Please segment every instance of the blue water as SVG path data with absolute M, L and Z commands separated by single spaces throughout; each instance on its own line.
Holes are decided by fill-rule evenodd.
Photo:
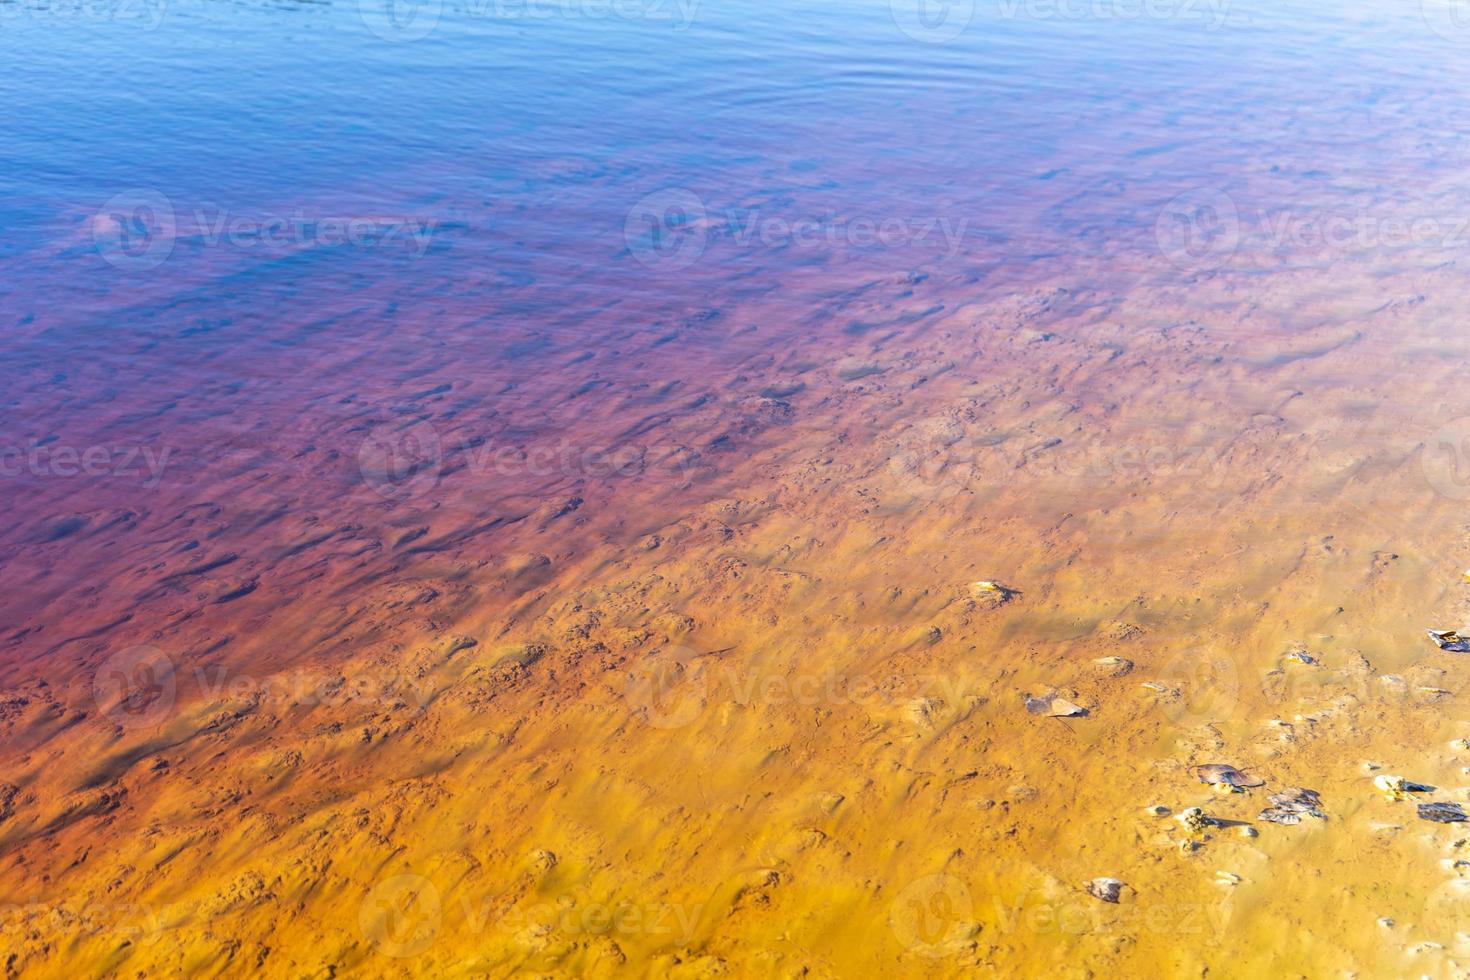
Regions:
M 5 355 L 11 441 L 156 419 L 258 433 L 302 409 L 303 363 L 334 357 L 337 388 L 389 397 L 427 370 L 394 368 L 441 346 L 467 364 L 523 364 L 530 372 L 646 331 L 673 377 L 697 381 L 696 362 L 730 344 L 779 351 L 783 330 L 849 342 L 881 329 L 915 329 L 1018 289 L 1065 290 L 1103 305 L 1142 286 L 1190 289 L 1200 275 L 1248 280 L 1288 268 L 1329 269 L 1355 281 L 1456 260 L 1464 250 L 1447 233 L 1470 208 L 1461 177 L 1470 161 L 1470 74 L 1462 70 L 1470 35 L 1451 5 L 1387 2 L 1088 3 L 893 3 L 592 2 L 528 5 L 429 1 L 388 14 L 382 0 L 324 3 L 115 0 L 91 4 L 3 3 L 0 169 L 0 321 L 12 334 Z M 1328 249 L 1272 234 L 1274 213 L 1311 232 L 1325 215 L 1442 219 L 1438 245 L 1405 249 L 1352 239 Z M 871 302 L 873 283 L 913 282 L 894 302 Z M 212 449 L 223 436 L 215 431 L 184 440 Z
M 989 2 L 932 6 L 926 20 L 899 1 L 836 4 L 723 2 L 401 4 L 395 21 L 379 3 L 205 3 L 192 0 L 107 0 L 92 6 L 28 1 L 3 5 L 0 171 L 4 255 L 43 258 L 55 281 L 88 289 L 111 272 L 88 250 L 66 251 L 87 218 L 116 193 L 141 188 L 163 193 L 184 214 L 202 208 L 255 217 L 316 207 L 423 217 L 451 226 L 439 239 L 485 268 L 565 282 L 582 263 L 620 262 L 624 217 L 646 193 L 689 187 L 718 215 L 752 207 L 794 216 L 853 208 L 908 219 L 936 210 L 969 220 L 971 261 L 995 262 L 994 243 L 1021 242 L 1019 258 L 1088 248 L 1147 227 L 1160 202 L 1203 181 L 1259 196 L 1370 189 L 1404 173 L 1458 168 L 1465 156 L 1465 37 L 1437 35 L 1417 3 L 1205 3 L 1150 6 L 1174 15 L 1136 17 L 1128 2 L 1061 5 Z M 11 322 L 32 312 L 38 298 L 10 284 Z M 158 275 L 184 275 L 189 250 Z M 1280 174 L 1276 187 L 1253 186 L 1264 174 Z

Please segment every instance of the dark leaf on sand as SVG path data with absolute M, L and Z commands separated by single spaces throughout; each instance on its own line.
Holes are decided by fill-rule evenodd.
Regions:
M 1064 699 L 1054 694 L 1049 694 L 1038 697 L 1027 697 L 1025 703 L 1028 712 L 1037 715 L 1052 717 L 1080 717 L 1088 715 L 1087 709 Z
M 1264 781 L 1229 765 L 1221 764 L 1207 764 L 1196 767 L 1196 772 L 1200 781 L 1209 784 L 1221 784 L 1236 788 L 1252 788 L 1264 785 Z
M 1318 819 L 1326 819 L 1325 813 L 1321 810 L 1322 802 L 1320 794 L 1313 790 L 1297 787 L 1288 787 L 1270 795 L 1268 799 L 1272 806 L 1262 811 L 1259 818 L 1264 821 L 1290 826 L 1300 824 L 1302 816 L 1309 815 Z
M 1467 816 L 1459 804 L 1438 802 L 1421 804 L 1418 807 L 1418 814 L 1422 819 L 1433 822 L 1448 823 L 1463 822 L 1467 820 Z
M 1460 653 L 1470 653 L 1470 638 L 1462 637 L 1458 632 L 1453 630 L 1445 631 L 1427 630 L 1428 635 L 1442 650 Z

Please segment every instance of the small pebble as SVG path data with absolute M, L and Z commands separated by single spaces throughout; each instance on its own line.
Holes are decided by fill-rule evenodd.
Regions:
M 1240 836 L 1247 838 L 1255 838 L 1259 836 L 1259 832 L 1256 828 L 1249 826 L 1243 826 L 1239 828 Z
M 1146 812 L 1151 815 L 1157 817 L 1162 817 L 1170 814 L 1170 808 L 1161 804 L 1155 804 L 1147 808 Z
M 1109 677 L 1120 677 L 1130 673 L 1134 666 L 1132 662 L 1124 658 L 1113 656 L 1096 658 L 1093 662 L 1097 672 Z
M 1381 791 L 1391 800 L 1395 801 L 1404 799 L 1407 794 L 1407 782 L 1403 776 L 1384 774 L 1374 778 L 1374 786 Z
M 1175 818 L 1188 830 L 1193 833 L 1201 833 L 1210 825 L 1211 821 L 1199 807 L 1189 807 Z
M 1382 917 L 1377 920 L 1379 926 L 1390 929 L 1394 927 L 1395 924 L 1395 920 L 1389 917 Z
M 1115 904 L 1119 902 L 1122 888 L 1125 887 L 1125 883 L 1118 879 L 1109 877 L 1100 877 L 1092 880 L 1086 884 L 1086 892 L 1104 902 Z

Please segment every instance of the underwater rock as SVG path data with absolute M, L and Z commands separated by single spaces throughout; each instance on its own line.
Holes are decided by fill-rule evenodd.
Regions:
M 1420 818 L 1430 822 L 1448 823 L 1463 822 L 1469 819 L 1460 804 L 1442 802 L 1420 804 L 1417 809 Z
M 1062 698 L 1055 694 L 1049 694 L 1038 697 L 1025 696 L 1025 706 L 1030 714 L 1051 717 L 1080 717 L 1088 715 L 1088 709 Z
M 1457 631 L 1451 630 L 1446 631 L 1426 630 L 1427 634 L 1438 646 L 1442 650 L 1460 653 L 1470 653 L 1470 638 L 1462 637 Z
M 907 701 L 904 710 L 904 716 L 909 723 L 920 728 L 929 727 L 934 724 L 934 719 L 944 703 L 938 699 L 921 697 Z
M 1407 792 L 1407 784 L 1403 776 L 1383 774 L 1374 778 L 1374 786 L 1387 795 L 1390 800 L 1400 800 L 1404 798 Z
M 1089 894 L 1105 902 L 1116 904 L 1119 902 L 1122 888 L 1125 887 L 1125 883 L 1118 879 L 1109 877 L 1099 877 L 1088 882 L 1085 887 Z
M 1176 819 L 1188 830 L 1194 834 L 1201 834 L 1214 823 L 1213 819 L 1206 815 L 1200 807 L 1190 807 L 1181 812 Z
M 1093 661 L 1095 672 L 1101 675 L 1109 677 L 1121 677 L 1131 672 L 1134 666 L 1133 662 L 1124 658 L 1112 656 L 1097 658 Z
M 1237 791 L 1264 785 L 1265 781 L 1225 764 L 1206 764 L 1196 767 L 1196 773 L 1200 781 L 1207 784 L 1223 785 Z
M 1326 815 L 1322 812 L 1320 795 L 1315 791 L 1298 787 L 1291 787 L 1269 796 L 1268 800 L 1273 805 L 1260 813 L 1259 819 L 1266 821 L 1289 826 L 1299 824 L 1304 815 L 1309 815 L 1318 819 L 1326 819 Z
M 1374 786 L 1384 793 L 1390 801 L 1397 801 L 1406 799 L 1409 793 L 1431 792 L 1434 787 L 1406 780 L 1403 776 L 1384 774 L 1374 778 Z
M 1008 587 L 994 580 L 980 580 L 970 583 L 969 587 L 971 595 L 976 598 L 987 600 L 996 605 L 1004 604 L 1021 595 L 1019 591 Z

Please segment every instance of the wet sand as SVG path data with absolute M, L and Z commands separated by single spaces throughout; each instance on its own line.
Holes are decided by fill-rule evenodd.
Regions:
M 35 40 L 24 91 L 70 110 L 20 127 L 17 212 L 46 219 L 6 254 L 0 627 L 0 898 L 7 976 L 1180 976 L 1460 976 L 1470 967 L 1470 826 L 1420 820 L 1416 802 L 1470 802 L 1466 662 L 1424 635 L 1470 624 L 1470 336 L 1463 327 L 1466 116 L 1452 43 L 1397 7 L 1352 12 L 1254 4 L 1222 34 L 1172 23 L 988 23 L 948 47 L 899 37 L 889 12 L 715 9 L 678 45 L 657 24 L 456 22 L 416 47 L 366 37 L 355 11 L 212 6 L 178 23 L 231 57 L 174 60 L 174 20 L 146 40 L 96 32 L 128 57 L 112 112 L 139 159 L 98 161 L 91 101 L 47 80 L 74 75 L 68 47 L 26 22 L 11 38 Z M 216 241 L 192 216 L 205 204 L 236 217 L 394 215 L 435 225 L 428 249 Z M 180 223 L 156 269 L 120 261 L 103 202 L 133 184 L 167 191 Z M 302 77 L 279 39 L 309 13 L 338 28 Z M 1259 814 L 1286 787 L 1319 791 L 1326 816 L 1283 827 Z M 1238 765 L 1266 785 L 1224 794 L 1195 775 L 1207 763 Z M 181 64 L 220 99 L 170 102 Z M 1394 802 L 1372 785 L 1383 774 L 1434 787 Z M 1087 713 L 1056 719 L 1026 709 L 1053 694 Z M 1124 882 L 1116 905 L 1087 891 L 1101 877 Z M 337 142 L 297 143 L 325 115 Z M 1193 834 L 1177 818 L 1194 806 L 1214 821 Z
M 424 326 L 371 337 L 375 358 L 303 328 L 288 353 L 263 336 L 186 392 L 156 357 L 113 364 L 86 404 L 93 442 L 157 445 L 159 404 L 176 414 L 211 404 L 229 378 L 301 366 L 303 412 L 180 450 L 156 487 L 38 477 L 17 500 L 0 577 L 7 631 L 3 845 L 13 973 L 331 975 L 808 975 L 1149 972 L 1170 975 L 1446 975 L 1464 949 L 1457 826 L 1429 824 L 1372 788 L 1375 772 L 1434 784 L 1433 800 L 1467 800 L 1463 666 L 1421 632 L 1463 623 L 1470 597 L 1463 492 L 1436 433 L 1467 414 L 1463 342 L 1444 328 L 1461 290 L 1452 267 L 1391 276 L 1374 295 L 1334 293 L 1326 271 L 1258 278 L 1250 315 L 1214 320 L 1199 312 L 1241 288 L 1229 273 L 1120 296 L 1056 283 L 952 305 L 963 284 L 909 275 L 854 283 L 844 315 L 765 344 L 779 298 L 718 311 L 724 334 L 700 357 L 705 316 L 628 332 L 591 356 L 569 339 Z M 1289 785 L 1319 790 L 1329 819 L 1281 827 L 1256 819 L 1267 794 Z M 1267 787 L 1223 796 L 1192 773 L 1208 761 L 1236 764 L 1266 779 Z M 1260 831 L 1215 826 L 1191 853 L 1175 815 L 1190 805 Z M 1028 715 L 1023 697 L 1053 691 L 1089 709 L 1085 718 Z M 1116 906 L 1083 890 L 1099 875 L 1127 882 Z M 1290 297 L 1290 329 L 1273 326 L 1272 308 Z M 1006 601 L 970 584 L 981 579 L 1016 590 Z M 522 369 L 522 345 L 552 369 Z M 1295 646 L 1321 663 L 1286 663 Z

